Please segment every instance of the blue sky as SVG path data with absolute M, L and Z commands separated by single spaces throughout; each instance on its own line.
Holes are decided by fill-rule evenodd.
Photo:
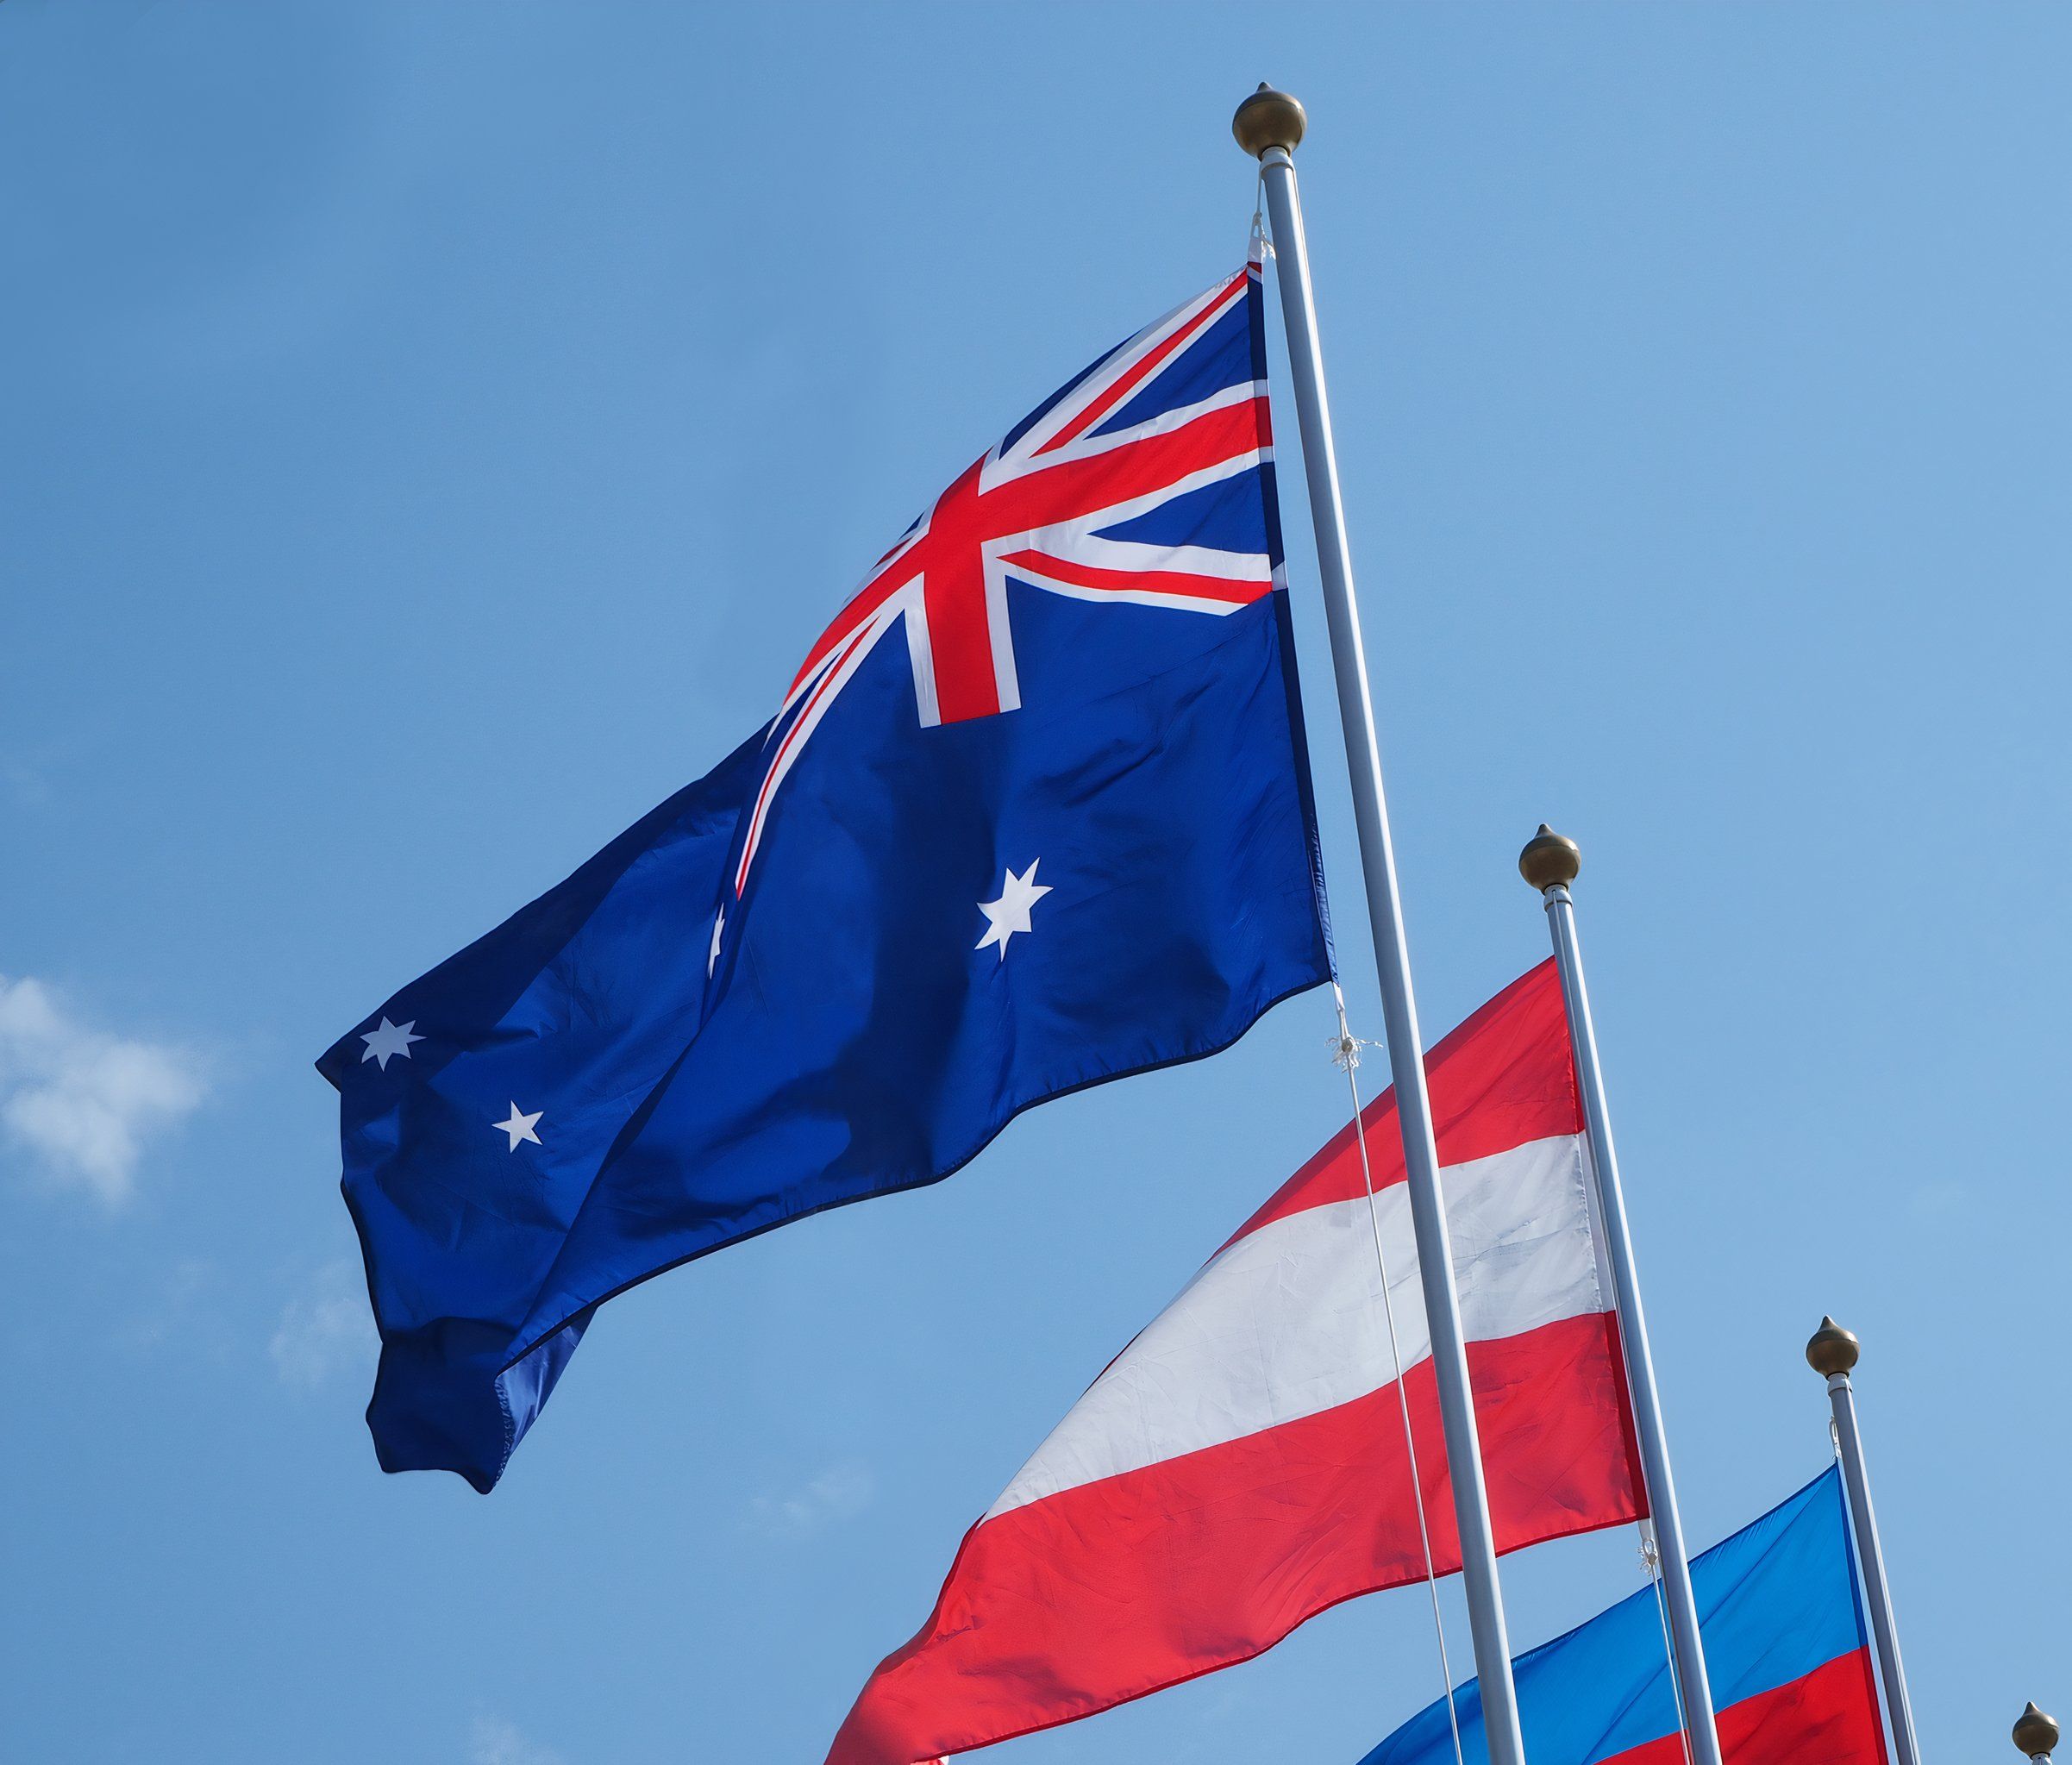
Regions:
M 21 1760 L 515 1765 L 816 1759 L 871 1665 L 923 1618 L 956 1541 L 1092 1375 L 1342 1116 L 1322 999 L 1292 1001 L 1218 1060 L 1076 1096 L 1027 1116 L 952 1183 L 813 1219 L 615 1301 L 497 1493 L 377 1473 L 360 1418 L 371 1361 L 319 1052 L 383 996 L 542 889 L 761 723 L 844 590 L 962 463 L 1086 358 L 1237 261 L 1253 199 L 1228 112 L 1263 77 L 1310 103 L 1301 163 L 1420 994 L 1434 1036 L 1545 952 L 1543 920 L 1512 861 L 1543 817 L 1584 842 L 1580 902 L 1687 1522 L 1708 1543 L 1798 1486 L 1825 1461 L 1825 1402 L 1799 1351 L 1825 1309 L 1866 1336 L 1860 1393 L 1925 1748 L 1994 1758 L 2024 1699 L 2067 1706 L 2064 1326 L 2068 638 L 2069 16 L 2043 5 L 739 8 L 9 3 L 0 17 L 0 1289 L 6 1311 L 2 1752 Z M 1435 1692 L 1428 1623 L 1409 1592 L 1339 1608 L 1259 1662 L 994 1755 L 1003 1762 L 1352 1759 Z M 1334 901 L 1359 1028 L 1375 1021 L 1309 548 L 1291 518 L 1291 562 Z M 1631 1539 L 1606 1536 L 1508 1560 L 1513 1637 L 1538 1641 L 1634 1586 Z

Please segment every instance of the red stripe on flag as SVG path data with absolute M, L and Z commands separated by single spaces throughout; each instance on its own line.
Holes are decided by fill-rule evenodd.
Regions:
M 1798 1681 L 1742 1700 L 1717 1712 L 1719 1739 L 1726 1765 L 1883 1765 L 1885 1751 L 1868 1649 L 1837 1656 Z M 1675 1733 L 1605 1758 L 1599 1765 L 1685 1765 L 1684 1737 Z
M 1032 549 L 1007 555 L 1001 561 L 1010 568 L 1019 566 L 1047 579 L 1077 587 L 1126 593 L 1157 593 L 1214 600 L 1236 605 L 1250 604 L 1273 590 L 1271 580 L 1248 581 L 1186 573 L 1107 569 L 1076 562 Z
M 1238 272 L 1220 291 L 1193 322 L 1174 332 L 1135 365 L 1036 452 L 1039 454 L 1064 446 L 1102 419 L 1182 345 L 1196 337 L 1220 314 L 1232 295 L 1245 288 L 1249 269 Z
M 1351 1403 L 1243 1438 L 1068 1490 L 984 1521 L 967 1535 L 927 1627 L 873 1674 L 835 1742 L 827 1765 L 913 1765 L 1067 1722 L 1260 1654 L 1318 1612 L 1362 1593 L 1420 1580 L 1425 1574 L 1395 1386 Z M 1631 1428 L 1620 1393 L 1616 1326 L 1608 1314 L 1590 1314 L 1468 1349 L 1498 1544 L 1503 1551 L 1635 1518 Z M 1406 1378 L 1425 1503 L 1439 1572 L 1458 1568 L 1457 1536 L 1430 1361 Z
M 1089 516 L 1147 495 L 1165 492 L 1186 477 L 1261 451 L 1271 442 L 1266 397 L 1257 396 L 1235 404 L 1214 407 L 1174 428 L 1077 457 L 1061 459 L 1018 473 L 981 493 L 981 527 L 986 536 L 1004 538 Z
M 1441 1165 L 1451 1166 L 1499 1153 L 1534 1140 L 1582 1132 L 1583 1123 L 1557 970 L 1550 958 L 1512 984 L 1428 1051 L 1425 1059 Z M 1352 1124 L 1349 1123 L 1228 1241 L 1233 1242 L 1272 1221 L 1313 1207 L 1364 1195 L 1364 1180 Z M 1364 1109 L 1368 1159 L 1377 1190 L 1405 1180 L 1405 1167 L 1393 1087 Z

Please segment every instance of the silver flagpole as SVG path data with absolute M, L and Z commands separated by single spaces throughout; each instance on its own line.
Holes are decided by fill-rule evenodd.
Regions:
M 1580 871 L 1580 848 L 1543 824 L 1519 855 L 1519 872 L 1542 894 L 1547 911 L 1571 1036 L 1617 1307 L 1628 1385 L 1669 1620 L 1673 1661 L 1694 1765 L 1723 1765 L 1713 1705 L 1702 1648 L 1700 1618 L 1671 1471 L 1662 1414 L 1581 954 L 1573 901 L 1568 886 Z
M 1463 1579 L 1492 1765 L 1524 1765 L 1524 1749 L 1498 1576 L 1497 1562 L 1408 961 L 1376 734 L 1355 604 L 1299 200 L 1291 153 L 1306 130 L 1306 114 L 1297 101 L 1263 84 L 1236 110 L 1232 129 L 1241 147 L 1259 160 L 1268 210 L 1349 769 L 1418 1251 L 1462 1558 Z
M 2031 1700 L 2013 1726 L 2013 1739 L 2019 1750 L 2036 1765 L 2050 1765 L 2050 1757 L 2060 1738 L 2059 1727 L 2054 1719 L 2041 1711 Z
M 1869 1493 L 1850 1374 L 1861 1355 L 1858 1337 L 1824 1316 L 1820 1328 L 1807 1343 L 1807 1362 L 1825 1378 L 1832 1411 L 1835 1443 L 1842 1464 L 1887 1714 L 1900 1765 L 1919 1765 L 1919 1757 L 1875 1518 Z

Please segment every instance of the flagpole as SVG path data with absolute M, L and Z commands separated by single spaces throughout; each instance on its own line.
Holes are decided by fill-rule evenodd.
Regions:
M 1462 1559 L 1462 1574 L 1492 1765 L 1524 1765 L 1524 1753 L 1490 1515 L 1410 972 L 1371 698 L 1357 616 L 1299 194 L 1291 153 L 1305 132 L 1307 116 L 1299 102 L 1263 84 L 1236 111 L 1232 128 L 1240 146 L 1259 160 L 1269 216 L 1333 660 L 1410 1200 Z
M 1520 873 L 1542 895 L 1547 911 L 1582 1097 L 1586 1128 L 1605 1233 L 1643 1477 L 1669 1618 L 1673 1661 L 1694 1765 L 1723 1765 L 1714 1707 L 1703 1652 L 1700 1624 L 1673 1478 L 1637 1276 L 1581 954 L 1573 900 L 1568 886 L 1580 871 L 1580 848 L 1543 824 L 1518 858 Z
M 1859 1339 L 1825 1316 L 1820 1328 L 1806 1343 L 1806 1359 L 1815 1371 L 1825 1375 L 1832 1410 L 1835 1444 L 1842 1463 L 1887 1709 L 1900 1765 L 1919 1765 L 1919 1758 L 1881 1543 L 1869 1493 L 1850 1374 L 1861 1355 Z
M 2036 1765 L 2050 1765 L 2050 1756 L 2061 1738 L 2057 1723 L 2031 1701 L 2013 1726 L 2013 1739 L 2019 1750 Z

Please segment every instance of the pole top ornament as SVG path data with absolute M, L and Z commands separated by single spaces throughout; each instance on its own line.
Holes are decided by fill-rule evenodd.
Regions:
M 1580 848 L 1574 841 L 1553 831 L 1548 824 L 1542 823 L 1536 836 L 1524 846 L 1518 859 L 1519 873 L 1531 886 L 1539 891 L 1573 881 L 1580 872 Z
M 1263 83 L 1240 104 L 1232 120 L 1232 132 L 1239 146 L 1255 159 L 1275 146 L 1291 152 L 1304 139 L 1307 122 L 1305 109 L 1297 99 Z
M 1860 1358 L 1860 1341 L 1854 1333 L 1839 1326 L 1831 1317 L 1824 1316 L 1820 1327 L 1806 1343 L 1806 1358 L 1813 1370 L 1827 1376 L 1850 1372 Z
M 2014 1743 L 2024 1755 L 2032 1759 L 2044 1757 L 2054 1750 L 2060 1738 L 2058 1724 L 2031 1700 L 2012 1731 Z

